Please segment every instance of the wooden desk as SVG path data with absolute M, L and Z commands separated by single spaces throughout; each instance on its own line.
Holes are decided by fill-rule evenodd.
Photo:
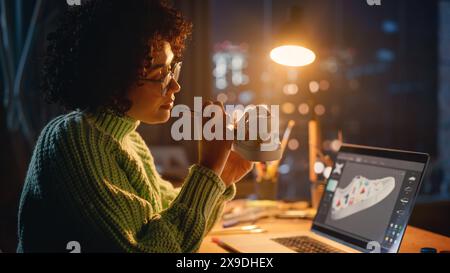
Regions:
M 410 226 L 408 226 L 403 240 L 401 245 L 400 252 L 405 253 L 419 253 L 422 247 L 430 247 L 435 248 L 439 251 L 446 250 L 450 250 L 450 238 L 424 230 Z M 267 230 L 268 233 L 276 233 L 309 230 L 311 225 L 311 220 L 289 219 L 281 219 L 271 218 L 269 219 L 261 219 L 255 224 Z M 212 237 L 225 237 L 226 235 L 215 236 L 208 235 L 205 238 L 199 249 L 199 253 L 225 253 L 227 251 L 211 241 Z M 215 227 L 220 228 L 220 224 Z M 252 236 L 250 233 L 248 236 Z

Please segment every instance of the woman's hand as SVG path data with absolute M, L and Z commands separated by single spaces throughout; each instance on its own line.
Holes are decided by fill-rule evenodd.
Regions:
M 199 164 L 212 170 L 223 180 L 226 186 L 228 186 L 242 179 L 247 173 L 251 171 L 253 167 L 253 163 L 243 158 L 235 152 L 231 151 L 232 140 L 212 140 L 208 141 L 203 138 L 199 143 Z M 225 134 L 226 128 L 226 122 L 225 111 L 222 103 L 216 101 L 215 104 L 222 109 L 223 125 L 223 131 Z M 213 104 L 211 101 L 207 101 L 203 107 Z M 204 118 L 203 125 L 208 119 Z
M 233 151 L 231 151 L 222 173 L 221 177 L 225 184 L 228 186 L 239 181 L 240 180 L 253 169 L 253 163 L 241 157 L 240 155 Z
M 224 169 L 231 151 L 232 140 L 206 140 L 203 136 L 202 139 L 199 143 L 199 164 L 212 170 L 213 170 L 220 178 Z M 223 121 L 224 119 L 223 125 L 224 127 L 223 132 L 225 132 L 225 120 L 226 122 L 224 107 L 223 109 L 223 104 L 219 102 L 215 102 L 214 104 L 218 105 L 222 109 Z M 207 101 L 203 107 L 213 104 L 211 101 Z M 203 126 L 207 122 L 208 118 L 203 118 Z

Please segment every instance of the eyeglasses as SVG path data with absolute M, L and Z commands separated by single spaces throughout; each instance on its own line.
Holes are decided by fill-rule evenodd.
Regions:
M 173 65 L 168 73 L 160 79 L 156 80 L 152 79 L 142 78 L 140 80 L 145 82 L 160 83 L 161 85 L 161 95 L 164 96 L 166 95 L 169 87 L 169 85 L 172 79 L 178 82 L 179 77 L 181 69 L 182 62 L 178 62 Z

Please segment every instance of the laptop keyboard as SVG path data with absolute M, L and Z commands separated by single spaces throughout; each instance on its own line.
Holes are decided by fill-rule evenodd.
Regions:
M 311 238 L 307 236 L 299 236 L 295 237 L 277 238 L 271 239 L 299 253 L 339 253 L 339 250 L 321 242 Z

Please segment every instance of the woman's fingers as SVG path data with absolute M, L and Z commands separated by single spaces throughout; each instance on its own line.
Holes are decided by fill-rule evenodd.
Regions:
M 216 124 L 222 126 L 222 131 L 221 129 L 222 134 L 220 136 L 217 140 L 232 140 L 227 138 L 227 134 L 228 135 L 227 131 L 234 131 L 234 126 L 232 122 L 232 118 L 226 112 L 223 103 L 218 101 L 214 101 L 207 100 L 203 105 L 203 111 L 202 115 L 203 117 L 202 121 L 204 126 L 206 122 L 212 119 L 216 119 Z M 212 105 L 217 108 L 214 109 L 207 109 L 207 107 Z M 217 129 L 214 125 L 214 132 L 210 132 L 215 134 Z M 216 110 L 220 108 L 220 111 Z M 204 115 L 206 112 L 206 118 Z M 221 116 L 215 116 L 219 114 Z M 233 135 L 233 132 L 230 134 Z
M 207 121 L 211 119 L 210 117 L 205 117 L 203 114 L 205 111 L 206 107 L 208 107 L 208 106 L 213 104 L 213 102 L 209 100 L 208 100 L 204 102 L 202 110 L 202 123 L 203 127 Z
M 219 139 L 213 138 L 207 138 L 206 139 L 204 135 L 199 143 L 199 158 L 200 164 L 213 170 L 220 176 L 222 172 L 231 150 L 231 141 L 227 141 Z M 212 119 L 219 119 L 225 117 L 224 113 L 225 113 L 223 105 L 219 103 L 210 101 L 206 101 L 203 106 L 203 115 L 205 110 L 216 110 L 214 111 L 206 111 L 207 112 L 211 113 L 211 117 L 203 117 L 203 126 L 207 122 Z M 207 107 L 213 105 L 219 107 L 221 111 L 217 111 L 217 109 L 207 109 Z M 219 114 L 222 116 L 214 116 L 214 112 L 215 114 Z M 214 130 L 218 130 L 215 127 Z
M 234 133 L 234 129 L 235 129 L 232 117 L 227 113 L 222 102 L 218 101 L 217 101 L 213 103 L 221 108 L 223 116 L 222 123 L 223 121 L 223 138 L 224 140 L 228 140 L 227 137 L 228 131 L 230 131 L 232 136 Z

